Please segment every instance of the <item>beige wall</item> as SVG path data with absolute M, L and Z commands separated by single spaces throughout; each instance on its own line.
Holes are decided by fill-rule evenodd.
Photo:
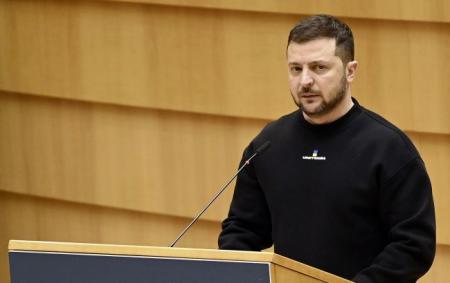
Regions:
M 433 182 L 438 224 L 438 252 L 434 266 L 422 282 L 443 282 L 450 274 L 446 268 L 450 263 L 450 203 L 449 184 L 450 128 L 448 64 L 450 60 L 450 9 L 448 1 L 369 1 L 345 0 L 337 6 L 331 1 L 258 1 L 251 5 L 242 0 L 218 1 L 10 1 L 0 0 L 0 146 L 0 282 L 7 281 L 7 240 L 18 239 L 161 245 L 167 245 L 196 212 L 236 169 L 242 150 L 254 135 L 269 121 L 294 109 L 287 87 L 284 49 L 289 28 L 300 18 L 311 13 L 330 13 L 343 17 L 353 28 L 356 39 L 356 56 L 361 64 L 352 94 L 365 106 L 383 115 L 407 132 L 421 152 Z M 180 242 L 180 246 L 215 248 L 221 219 L 226 215 L 232 189 L 210 209 L 200 223 Z

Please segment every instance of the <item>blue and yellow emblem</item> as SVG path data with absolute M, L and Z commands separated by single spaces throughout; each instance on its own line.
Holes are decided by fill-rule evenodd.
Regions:
M 302 156 L 302 159 L 305 160 L 326 160 L 326 157 L 324 156 L 320 156 L 318 155 L 319 151 L 320 150 L 315 149 L 314 151 L 313 149 L 313 152 L 311 156 L 306 155 Z

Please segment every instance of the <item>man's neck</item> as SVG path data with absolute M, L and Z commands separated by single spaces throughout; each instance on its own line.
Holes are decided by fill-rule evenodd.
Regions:
M 351 94 L 347 93 L 346 97 L 333 109 L 329 112 L 323 115 L 312 116 L 308 115 L 303 112 L 303 116 L 306 121 L 312 124 L 316 124 L 318 125 L 323 124 L 327 124 L 333 122 L 337 120 L 343 116 L 353 107 L 354 103 L 351 98 Z

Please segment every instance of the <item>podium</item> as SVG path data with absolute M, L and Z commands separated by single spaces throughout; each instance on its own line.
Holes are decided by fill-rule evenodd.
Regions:
M 145 246 L 115 245 L 53 242 L 19 241 L 11 240 L 9 244 L 9 255 L 11 283 L 45 282 L 72 283 L 80 282 L 87 283 L 120 282 L 147 283 L 151 282 L 160 283 L 203 283 L 242 282 L 249 283 L 256 282 L 260 283 L 319 282 L 352 282 L 342 278 L 273 253 L 264 252 L 227 251 L 221 250 L 155 247 Z

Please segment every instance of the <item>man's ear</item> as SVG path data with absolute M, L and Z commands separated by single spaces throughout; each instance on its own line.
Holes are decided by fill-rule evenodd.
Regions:
M 358 62 L 356 61 L 351 61 L 347 63 L 345 71 L 346 78 L 348 82 L 352 82 L 353 81 L 355 77 L 358 64 Z

